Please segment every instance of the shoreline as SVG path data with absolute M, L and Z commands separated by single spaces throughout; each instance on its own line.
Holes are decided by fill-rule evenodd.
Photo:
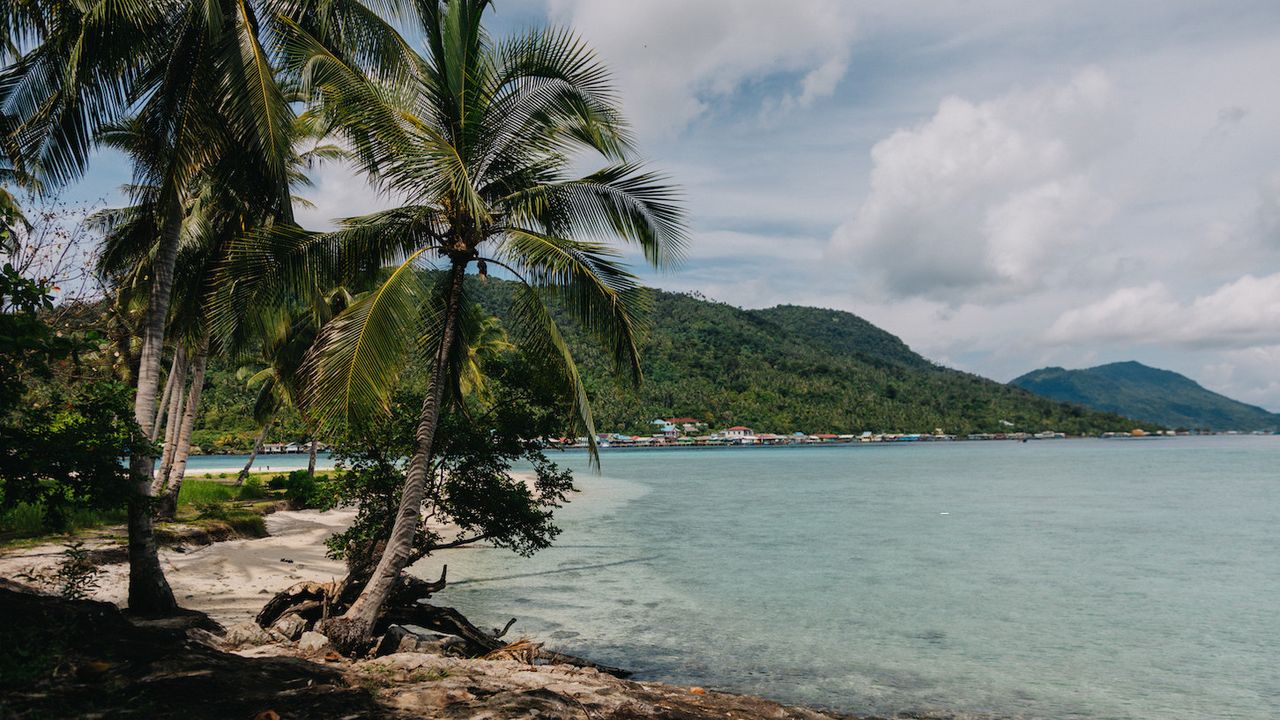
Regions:
M 556 664 L 529 664 L 515 656 L 504 658 L 462 658 L 417 652 L 404 652 L 363 660 L 325 660 L 298 644 L 276 640 L 242 647 L 216 640 L 221 648 L 250 659 L 298 658 L 346 672 L 348 685 L 361 686 L 371 674 L 381 679 L 375 697 L 391 711 L 411 711 L 403 717 L 471 717 L 473 712 L 496 720 L 528 717 L 532 709 L 548 710 L 533 700 L 548 693 L 566 696 L 578 705 L 601 713 L 592 717 L 650 717 L 654 718 L 773 717 L 801 720 L 853 720 L 858 717 L 841 712 L 783 705 L 758 696 L 651 681 L 622 680 L 594 670 Z M 355 510 L 281 510 L 267 516 L 268 537 L 225 540 L 186 549 L 179 547 L 161 549 L 160 558 L 170 583 L 183 608 L 203 613 L 233 633 L 249 632 L 255 615 L 272 595 L 298 582 L 327 582 L 343 576 L 345 564 L 325 557 L 324 537 L 350 523 Z M 27 567 L 55 565 L 61 558 L 61 546 L 51 544 L 15 549 L 0 555 L 0 589 Z M 128 567 L 124 561 L 100 566 L 99 586 L 91 600 L 123 609 L 127 597 Z M 504 694 L 528 695 L 526 702 L 493 701 Z M 437 566 L 457 558 L 436 556 L 430 559 Z M 647 708 L 645 714 L 632 714 L 637 707 Z M 552 718 L 574 715 L 545 714 Z

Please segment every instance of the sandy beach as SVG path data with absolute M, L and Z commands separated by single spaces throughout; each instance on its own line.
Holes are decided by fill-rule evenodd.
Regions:
M 329 535 L 346 527 L 354 516 L 355 510 L 322 511 L 276 511 L 265 518 L 270 537 L 224 541 L 203 546 L 161 550 L 160 558 L 175 595 L 182 606 L 204 612 L 225 626 L 250 620 L 272 594 L 300 581 L 324 582 L 342 577 L 345 572 L 344 563 L 326 557 L 324 541 Z M 16 550 L 0 556 L 0 576 L 12 578 L 30 567 L 49 567 L 60 561 L 63 545 L 47 544 Z M 125 562 L 101 566 L 100 585 L 93 598 L 124 606 L 127 597 L 128 567 Z M 102 547 L 106 541 L 99 539 L 86 542 L 87 547 Z

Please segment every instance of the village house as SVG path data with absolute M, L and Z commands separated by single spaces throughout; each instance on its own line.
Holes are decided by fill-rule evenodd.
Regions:
M 658 434 L 666 438 L 674 439 L 679 437 L 682 433 L 681 429 L 676 423 L 671 420 L 659 419 L 655 419 L 650 422 L 656 429 Z
M 707 425 L 695 418 L 689 417 L 675 417 L 665 419 L 666 423 L 680 428 L 683 433 L 696 433 L 705 429 Z

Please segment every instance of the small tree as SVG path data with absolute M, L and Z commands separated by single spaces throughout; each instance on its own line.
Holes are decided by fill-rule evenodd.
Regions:
M 46 529 L 64 530 L 69 507 L 107 509 L 122 506 L 129 493 L 128 473 L 119 458 L 132 452 L 150 452 L 151 446 L 132 418 L 132 393 L 126 385 L 90 373 L 80 356 L 96 351 L 99 337 L 95 332 L 71 333 L 56 331 L 43 317 L 54 309 L 48 286 L 23 277 L 8 263 L 0 273 L 0 366 L 6 368 L 0 378 L 0 510 L 23 502 L 41 506 Z
M 506 548 L 525 556 L 549 546 L 560 530 L 553 522 L 553 511 L 575 490 L 570 472 L 559 467 L 546 454 L 546 440 L 564 434 L 563 393 L 538 381 L 545 377 L 527 357 L 512 353 L 486 364 L 491 402 L 455 405 L 444 414 L 410 563 L 439 550 L 480 543 Z M 394 400 L 390 414 L 362 432 L 351 435 L 337 445 L 334 453 L 342 469 L 327 486 L 328 506 L 359 504 L 357 516 L 351 527 L 327 540 L 332 556 L 346 558 L 352 575 L 347 580 L 363 584 L 391 531 L 405 479 L 404 459 L 413 448 L 418 409 L 414 391 L 401 391 Z M 533 470 L 529 482 L 511 472 L 516 462 L 527 463 Z

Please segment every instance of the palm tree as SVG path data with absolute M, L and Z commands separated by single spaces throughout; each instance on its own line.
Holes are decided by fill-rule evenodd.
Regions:
M 545 300 L 557 297 L 606 345 L 617 365 L 638 382 L 641 373 L 637 345 L 646 296 L 635 277 L 620 264 L 620 252 L 595 238 L 615 237 L 638 246 L 656 267 L 676 258 L 684 241 L 683 218 L 673 189 L 629 159 L 633 149 L 605 70 L 577 38 L 562 30 L 537 30 L 497 43 L 481 25 L 488 0 L 458 0 L 422 5 L 421 19 L 428 55 L 414 58 L 410 70 L 395 86 L 370 79 L 297 27 L 289 36 L 289 56 L 324 118 L 346 139 L 359 166 L 386 192 L 407 199 L 401 208 L 343 220 L 338 230 L 326 233 L 284 233 L 238 248 L 227 268 L 228 287 L 217 303 L 231 317 L 290 284 L 299 285 L 327 273 L 332 286 L 394 267 L 376 290 L 361 298 L 324 328 L 308 360 L 309 380 L 302 400 L 323 423 L 358 420 L 366 408 L 386 408 L 391 385 L 415 336 L 433 361 L 393 533 L 371 579 L 343 616 L 329 621 L 324 632 L 339 645 L 351 649 L 366 642 L 389 592 L 410 558 L 441 408 L 459 379 L 460 348 L 469 344 L 459 321 L 466 304 L 464 277 L 496 266 L 521 281 L 513 306 L 513 333 L 523 346 L 557 359 L 582 428 L 592 437 L 590 407 L 571 354 Z M 588 152 L 609 163 L 585 177 L 572 177 L 571 167 Z M 440 267 L 433 276 L 415 271 L 422 264 Z
M 337 288 L 326 293 L 312 289 L 313 302 L 306 308 L 295 302 L 282 307 L 260 307 L 255 323 L 260 344 L 260 363 L 241 366 L 236 375 L 250 387 L 258 387 L 252 416 L 260 428 L 249 458 L 236 481 L 237 486 L 244 483 L 269 428 L 281 410 L 299 409 L 298 397 L 302 382 L 301 373 L 307 350 L 312 346 L 321 327 L 352 302 L 352 296 L 346 288 Z M 317 442 L 313 431 L 309 461 L 309 474 L 314 476 Z
M 186 208 L 175 272 L 178 281 L 171 305 L 168 334 L 175 345 L 174 359 L 153 432 L 158 433 L 159 420 L 167 411 L 168 421 L 160 469 L 152 481 L 152 494 L 165 490 L 158 515 L 169 518 L 175 513 L 203 388 L 203 379 L 211 351 L 206 302 L 212 277 L 231 240 L 249 230 L 270 226 L 286 217 L 274 199 L 272 182 L 255 174 L 256 168 L 239 154 L 229 152 L 193 180 L 192 200 Z M 95 219 L 106 235 L 98 272 L 107 278 L 136 278 L 150 269 L 158 252 L 154 234 L 145 231 L 152 205 L 145 203 L 99 213 Z M 304 186 L 310 183 L 305 171 L 321 161 L 343 158 L 341 149 L 326 143 L 309 116 L 297 117 L 290 132 L 297 150 L 289 159 L 289 178 L 292 186 Z M 104 141 L 127 151 L 146 138 L 135 123 L 125 123 L 104 133 Z M 294 340 L 297 365 L 315 333 L 313 329 L 309 335 Z M 263 330 L 261 322 L 243 331 L 256 334 Z M 334 313 L 327 307 L 315 314 L 325 319 Z M 183 392 L 188 370 L 191 376 L 190 389 Z
M 274 80 L 263 63 L 246 64 L 238 39 L 247 38 L 256 47 L 256 34 L 247 21 L 228 14 L 221 23 L 201 12 L 202 3 L 84 3 L 57 0 L 47 3 L 20 2 L 10 5 L 5 28 L 21 28 L 35 45 L 0 75 L 0 108 L 16 120 L 12 137 L 20 143 L 20 158 L 30 170 L 60 184 L 81 174 L 100 130 L 135 105 L 144 147 L 134 154 L 135 186 L 149 190 L 145 201 L 153 207 L 159 249 L 151 268 L 150 289 L 136 381 L 135 418 L 145 434 L 152 434 L 174 266 L 189 182 L 217 152 L 241 146 L 261 158 L 269 169 L 277 144 L 270 127 L 290 111 L 285 102 L 273 102 Z M 167 613 L 177 606 L 159 563 L 152 525 L 150 496 L 153 458 L 134 455 L 129 462 L 137 487 L 129 508 L 130 609 L 143 614 Z M 236 80 L 257 80 L 258 91 L 230 79 L 227 74 L 241 74 Z M 257 99 L 258 109 L 250 109 L 249 95 Z
M 256 165 L 259 176 L 273 180 L 273 204 L 288 220 L 290 209 L 286 163 L 290 148 L 288 130 L 293 112 L 282 91 L 273 65 L 283 27 L 301 27 L 334 52 L 366 66 L 393 65 L 402 42 L 394 30 L 357 0 L 166 0 L 122 3 L 111 0 L 15 0 L 0 7 L 0 49 L 7 62 L 0 74 L 0 116 L 4 116 L 5 143 L 19 168 L 56 187 L 82 174 L 101 129 L 131 111 L 147 130 L 148 151 L 134 154 L 136 186 L 150 189 L 158 248 L 152 268 L 136 381 L 135 417 L 145 434 L 154 435 L 155 407 L 178 242 L 194 179 L 220 157 L 237 153 Z M 159 564 L 150 518 L 151 456 L 134 456 L 129 461 L 138 489 L 130 505 L 130 609 L 142 613 L 163 613 L 177 607 Z

